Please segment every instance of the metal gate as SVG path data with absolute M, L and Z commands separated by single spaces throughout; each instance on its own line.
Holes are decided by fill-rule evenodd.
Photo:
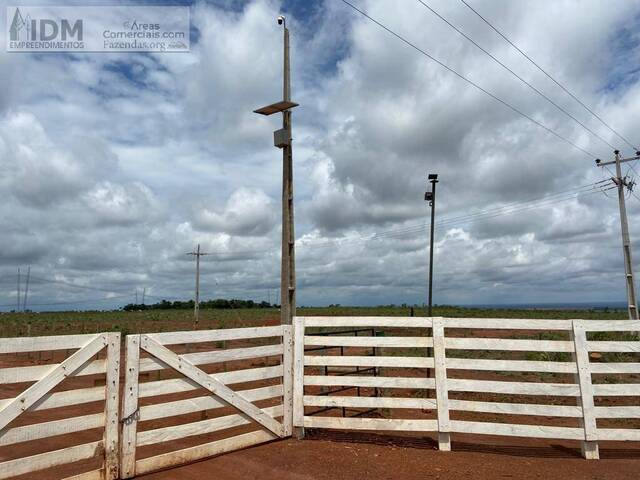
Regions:
M 0 479 L 30 474 L 32 478 L 43 478 L 44 470 L 53 469 L 54 478 L 68 477 L 75 480 L 118 479 L 118 396 L 120 345 L 120 333 L 99 333 L 99 334 L 0 339 L 0 382 L 4 399 L 0 399 L 0 460 Z M 65 446 L 51 451 L 52 445 Z M 84 473 L 69 476 L 79 470 Z M 105 350 L 107 355 L 98 355 Z
M 127 362 L 123 409 L 121 477 L 128 478 L 291 435 L 292 411 L 292 346 L 291 327 L 287 326 L 265 327 L 149 334 L 127 336 Z M 146 399 L 163 396 L 152 404 Z M 140 381 L 146 373 L 148 381 Z

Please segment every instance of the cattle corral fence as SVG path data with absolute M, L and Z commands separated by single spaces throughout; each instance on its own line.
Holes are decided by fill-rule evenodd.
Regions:
M 0 479 L 19 477 L 85 480 L 127 478 L 289 436 L 295 427 L 300 435 L 304 429 L 366 430 L 437 436 L 440 449 L 449 450 L 456 433 L 558 439 L 580 442 L 585 458 L 598 459 L 598 441 L 640 441 L 640 321 L 551 320 L 390 317 L 296 317 L 293 326 L 261 327 L 127 335 L 125 355 L 121 358 L 119 333 L 0 339 Z M 119 382 L 121 361 L 125 382 Z
M 573 440 L 581 440 L 585 458 L 598 458 L 598 440 L 640 440 L 640 423 L 619 425 L 619 421 L 640 419 L 640 363 L 638 359 L 640 343 L 632 332 L 640 330 L 640 321 L 535 320 L 451 318 L 343 317 L 299 317 L 295 319 L 294 427 L 423 432 L 437 432 L 440 450 L 450 450 L 450 434 L 463 433 Z M 305 407 L 338 406 L 389 410 L 385 418 L 349 418 L 311 416 L 305 415 Z M 354 386 L 383 389 L 388 394 L 373 398 L 342 396 L 327 397 L 313 394 L 314 388 L 328 386 Z M 367 376 L 328 376 L 312 370 L 325 365 L 366 366 L 382 369 L 387 375 Z M 381 329 L 385 336 L 363 337 L 328 337 L 314 332 L 344 328 L 371 327 Z M 354 353 L 343 356 L 318 356 L 305 354 L 305 347 L 321 345 L 350 347 Z M 379 355 L 372 357 L 358 355 L 357 349 L 376 346 Z M 435 378 L 414 374 L 430 368 L 435 370 Z M 599 427 L 599 421 L 614 420 L 614 425 Z M 610 340 L 595 340 L 607 332 L 609 338 L 625 338 Z M 433 357 L 425 356 L 428 348 L 433 348 Z M 531 338 L 507 338 L 511 336 Z

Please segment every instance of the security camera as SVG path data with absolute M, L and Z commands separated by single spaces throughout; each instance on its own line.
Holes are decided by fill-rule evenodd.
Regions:
M 277 17 L 277 21 L 279 25 L 283 25 L 281 24 L 285 23 L 285 17 L 281 15 Z
M 599 158 L 595 160 L 595 162 L 597 165 L 601 163 L 601 158 L 600 160 Z

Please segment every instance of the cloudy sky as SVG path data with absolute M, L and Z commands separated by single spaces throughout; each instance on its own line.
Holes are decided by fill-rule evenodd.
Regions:
M 274 300 L 279 284 L 281 152 L 272 146 L 272 131 L 280 127 L 281 118 L 256 116 L 251 110 L 281 98 L 282 32 L 274 17 L 283 12 L 291 29 L 293 100 L 301 104 L 293 114 L 298 300 L 301 305 L 424 303 L 427 277 L 428 207 L 423 200 L 427 173 L 439 172 L 434 302 L 454 304 L 621 301 L 625 296 L 617 201 L 606 180 L 611 173 L 594 166 L 594 156 L 612 159 L 612 145 L 631 156 L 633 149 L 546 77 L 460 1 L 423 1 L 559 106 L 532 91 L 417 1 L 351 0 L 353 4 L 430 55 L 531 118 L 524 118 L 392 35 L 339 0 L 309 1 L 223 1 L 190 3 L 192 27 L 191 52 L 167 54 L 50 54 L 6 53 L 6 31 L 0 41 L 0 309 L 7 312 L 17 301 L 17 269 L 31 268 L 29 303 L 34 309 L 107 308 L 130 302 L 146 288 L 147 300 L 193 297 L 194 260 L 185 254 L 199 242 L 209 255 L 202 262 L 202 296 Z M 469 0 L 469 4 L 633 145 L 640 143 L 640 1 L 568 1 Z M 628 196 L 632 240 L 640 247 L 640 199 Z M 2 0 L 1 25 L 6 23 L 6 6 L 21 2 Z M 557 138 L 531 120 L 537 121 L 575 145 Z M 622 172 L 637 176 L 627 163 Z

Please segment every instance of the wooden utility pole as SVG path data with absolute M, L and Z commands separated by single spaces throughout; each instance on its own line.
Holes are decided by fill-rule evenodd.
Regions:
M 628 227 L 625 198 L 625 188 L 631 190 L 634 184 L 622 176 L 621 165 L 623 163 L 640 159 L 640 152 L 636 152 L 636 156 L 622 159 L 619 150 L 614 150 L 615 160 L 607 162 L 603 162 L 599 159 L 596 160 L 596 164 L 601 167 L 614 164 L 616 168 L 616 176 L 611 179 L 617 187 L 618 194 L 621 229 L 625 271 L 628 311 L 630 320 L 638 319 L 637 302 L 636 298 L 632 259 L 631 245 Z
M 209 254 L 200 251 L 200 244 L 198 244 L 196 252 L 188 252 L 187 255 L 195 256 L 196 260 L 196 269 L 195 292 L 194 315 L 194 329 L 197 329 L 199 324 L 199 304 L 200 282 L 200 257 Z

